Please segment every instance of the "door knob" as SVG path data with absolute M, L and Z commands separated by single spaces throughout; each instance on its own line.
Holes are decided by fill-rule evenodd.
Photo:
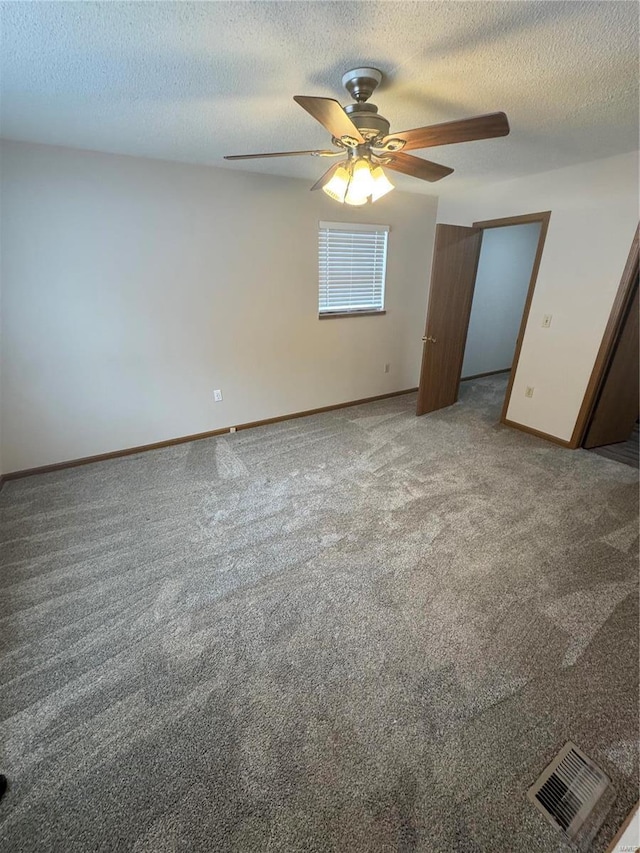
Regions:
M 427 342 L 434 343 L 434 345 L 437 341 L 437 339 L 431 336 L 423 336 L 422 339 L 423 342 Z

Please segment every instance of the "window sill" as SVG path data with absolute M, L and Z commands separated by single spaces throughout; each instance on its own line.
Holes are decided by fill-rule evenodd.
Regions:
M 327 312 L 318 314 L 318 319 L 323 320 L 328 319 L 354 317 L 386 315 L 386 310 L 381 310 L 354 311 L 350 312 Z

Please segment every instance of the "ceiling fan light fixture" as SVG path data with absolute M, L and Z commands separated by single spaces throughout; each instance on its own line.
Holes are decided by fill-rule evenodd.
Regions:
M 371 176 L 373 183 L 373 188 L 371 194 L 372 203 L 373 203 L 396 187 L 389 180 L 380 166 L 376 166 L 371 172 Z
M 344 203 L 347 191 L 350 181 L 350 172 L 343 166 L 338 166 L 333 175 L 326 185 L 322 187 L 323 191 L 330 197 L 340 203 Z
M 380 198 L 394 188 L 379 165 L 373 166 L 370 160 L 364 156 L 336 167 L 331 177 L 322 188 L 329 197 L 336 201 L 353 206 L 362 206 L 369 201 L 373 202 Z

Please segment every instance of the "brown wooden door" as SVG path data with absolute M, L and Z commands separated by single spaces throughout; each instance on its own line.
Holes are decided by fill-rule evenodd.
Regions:
M 619 337 L 614 349 L 583 445 L 586 449 L 626 441 L 630 437 L 639 414 L 639 372 L 639 310 L 638 281 L 636 277 L 635 292 L 622 324 Z
M 423 353 L 417 409 L 417 414 L 422 415 L 453 404 L 457 400 L 481 243 L 482 229 L 442 224 L 436 226 L 436 232 L 425 335 L 423 339 Z

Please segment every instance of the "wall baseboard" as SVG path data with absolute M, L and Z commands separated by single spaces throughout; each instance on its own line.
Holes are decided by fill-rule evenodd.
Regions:
M 485 372 L 477 374 L 464 377 L 461 377 L 460 381 L 467 381 L 494 375 L 510 373 L 511 367 L 508 368 Z
M 0 490 L 6 481 L 42 474 L 49 473 L 75 467 L 119 458 L 221 435 L 230 433 L 231 426 L 201 433 L 179 437 L 149 444 L 66 461 L 43 466 L 15 471 L 0 475 Z M 258 427 L 368 403 L 416 392 L 417 387 L 403 390 L 298 412 L 236 425 L 236 431 Z
M 515 429 L 535 436 L 566 448 L 574 449 L 569 440 L 565 440 L 532 428 L 504 418 L 500 423 Z

